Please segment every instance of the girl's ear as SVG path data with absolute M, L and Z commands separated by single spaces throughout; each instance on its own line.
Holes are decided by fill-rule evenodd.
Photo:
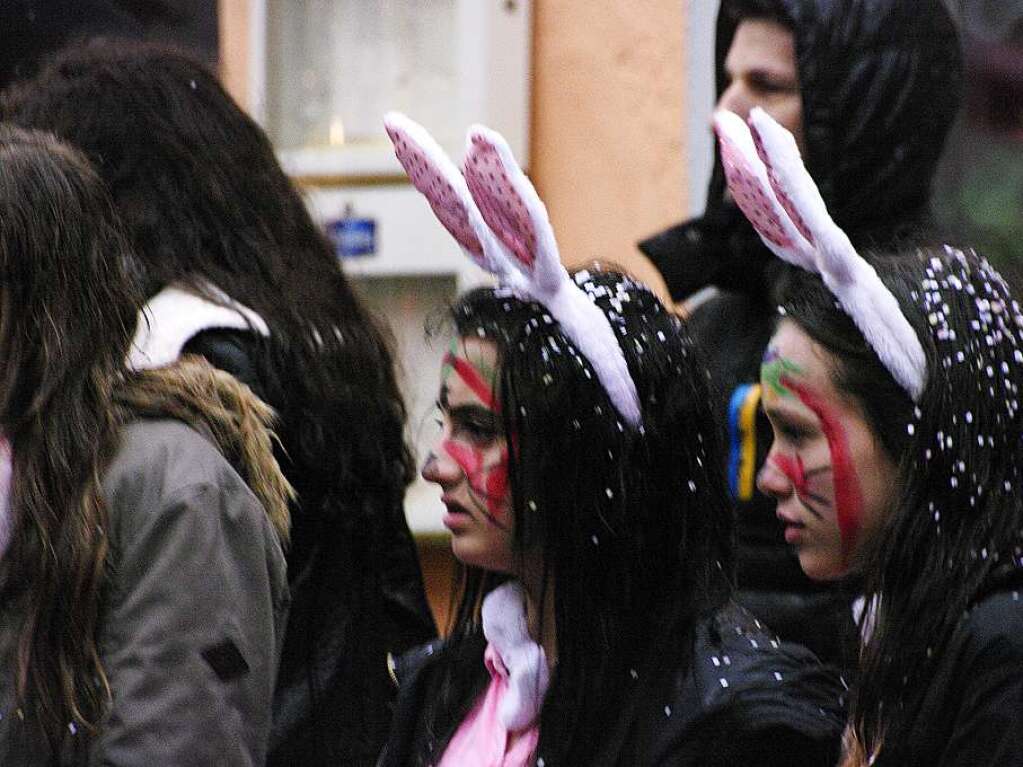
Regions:
M 469 130 L 464 171 L 468 187 L 483 218 L 510 255 L 514 264 L 526 277 L 530 290 L 538 294 L 553 294 L 568 278 L 561 261 L 547 210 L 532 184 L 522 171 L 504 139 L 496 132 L 477 125 Z
M 389 112 L 384 119 L 385 128 L 394 146 L 395 153 L 413 185 L 426 198 L 438 219 L 474 262 L 482 268 L 498 276 L 510 275 L 510 263 L 501 246 L 487 227 L 470 193 L 463 176 L 444 151 L 424 127 L 399 112 Z

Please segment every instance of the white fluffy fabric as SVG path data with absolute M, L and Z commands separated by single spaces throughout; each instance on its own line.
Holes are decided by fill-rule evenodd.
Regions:
M 524 591 L 518 582 L 507 582 L 490 592 L 482 603 L 482 620 L 484 636 L 497 652 L 508 673 L 506 693 L 499 704 L 498 715 L 508 731 L 517 732 L 528 728 L 537 720 L 549 683 L 549 672 L 544 649 L 529 636 Z
M 464 175 L 459 173 L 443 151 L 423 127 L 401 114 L 392 112 L 385 117 L 385 125 L 398 157 L 416 188 L 426 197 L 439 219 L 474 261 L 520 295 L 543 304 L 588 361 L 623 419 L 635 428 L 641 425 L 641 410 L 637 391 L 616 337 L 605 315 L 572 281 L 561 262 L 547 210 L 501 135 L 478 124 L 469 129 Z M 475 231 L 482 253 L 474 252 L 476 245 L 466 233 L 466 227 Z
M 207 290 L 221 302 L 217 303 L 186 289 L 173 285 L 165 288 L 150 300 L 141 311 L 128 360 L 129 367 L 136 370 L 158 368 L 172 363 L 180 357 L 182 350 L 189 340 L 201 331 L 211 329 L 251 329 L 265 336 L 269 336 L 269 329 L 262 317 L 247 307 L 235 301 L 212 285 Z
M 760 193 L 769 203 L 771 215 L 793 243 L 789 247 L 779 246 L 766 237 L 752 216 L 751 221 L 766 245 L 782 259 L 809 271 L 817 272 L 859 329 L 893 377 L 916 402 L 920 400 L 926 381 L 926 359 L 921 343 L 892 294 L 883 283 L 872 266 L 858 254 L 845 233 L 833 221 L 815 183 L 806 169 L 793 136 L 759 107 L 750 111 L 749 124 L 733 113 L 721 112 L 715 115 L 715 127 L 723 142 L 722 152 L 737 171 L 735 178 L 742 177 L 757 185 Z M 801 220 L 812 242 L 802 235 L 789 213 Z M 735 188 L 733 195 L 748 197 L 748 190 Z M 759 140 L 759 150 L 753 132 Z

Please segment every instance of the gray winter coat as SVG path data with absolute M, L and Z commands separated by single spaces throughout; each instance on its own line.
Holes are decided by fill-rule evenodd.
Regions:
M 280 536 L 260 502 L 210 439 L 179 420 L 144 419 L 125 425 L 120 447 L 102 482 L 109 515 L 110 573 L 102 605 L 99 644 L 102 661 L 112 687 L 112 702 L 100 734 L 89 751 L 88 765 L 159 767 L 166 765 L 263 765 L 274 682 L 289 597 Z M 12 699 L 15 616 L 0 614 L 0 763 L 6 767 L 53 765 L 20 716 Z

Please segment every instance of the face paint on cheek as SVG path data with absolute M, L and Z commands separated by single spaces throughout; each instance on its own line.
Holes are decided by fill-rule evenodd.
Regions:
M 845 431 L 839 418 L 834 415 L 819 396 L 807 387 L 787 376 L 782 376 L 781 383 L 798 397 L 802 403 L 816 415 L 821 422 L 823 431 L 828 443 L 831 459 L 836 515 L 842 542 L 844 555 L 848 557 L 855 542 L 862 522 L 863 508 L 862 492 L 854 464 L 852 460 Z
M 499 527 L 505 527 L 504 522 L 508 484 L 508 449 L 502 446 L 500 457 L 497 462 L 487 466 L 483 450 L 452 440 L 446 440 L 443 444 L 443 448 L 462 469 L 472 492 L 482 500 L 485 507 L 487 520 Z
M 776 455 L 770 459 L 777 469 L 784 474 L 791 483 L 796 494 L 807 509 L 818 518 L 823 519 L 822 509 L 830 508 L 831 504 L 826 495 L 813 480 L 826 472 L 831 470 L 831 466 L 822 466 L 809 470 L 805 469 L 801 456 Z
M 802 459 L 798 455 L 794 458 L 786 455 L 777 455 L 772 458 L 772 461 L 775 465 L 789 480 L 798 495 L 806 495 L 806 479 Z

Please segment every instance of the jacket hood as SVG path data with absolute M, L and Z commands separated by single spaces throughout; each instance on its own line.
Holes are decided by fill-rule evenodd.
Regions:
M 125 422 L 139 418 L 173 418 L 183 422 L 210 438 L 243 479 L 263 506 L 282 544 L 287 545 L 290 525 L 289 503 L 294 497 L 294 491 L 282 473 L 272 450 L 274 411 L 231 375 L 214 368 L 201 358 L 187 357 L 182 360 L 162 367 L 130 374 L 114 394 L 121 418 Z
M 723 66 L 740 17 L 768 15 L 781 20 L 793 30 L 802 100 L 806 166 L 818 185 L 833 217 L 857 245 L 886 244 L 927 224 L 931 183 L 947 134 L 957 113 L 962 87 L 962 62 L 956 27 L 940 0 L 723 0 L 716 28 L 716 81 L 718 95 L 728 86 Z M 715 160 L 705 216 L 674 228 L 640 244 L 658 266 L 680 257 L 684 263 L 668 265 L 665 275 L 674 296 L 681 297 L 707 284 L 744 291 L 762 288 L 764 267 L 771 259 L 738 209 L 724 198 L 726 185 L 719 155 Z
M 200 293 L 188 286 L 175 284 L 167 286 L 149 300 L 140 313 L 128 360 L 129 367 L 135 370 L 159 367 L 179 359 L 186 344 L 200 331 L 212 329 L 250 330 L 263 336 L 269 336 L 269 329 L 264 319 L 254 311 L 233 299 L 214 285 L 205 282 Z

